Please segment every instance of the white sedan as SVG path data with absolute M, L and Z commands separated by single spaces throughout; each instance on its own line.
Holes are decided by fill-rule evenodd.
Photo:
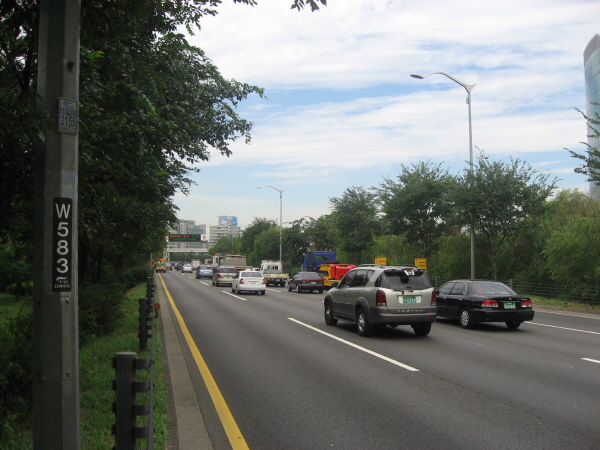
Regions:
M 254 271 L 240 271 L 235 276 L 232 281 L 231 289 L 233 293 L 240 293 L 244 291 L 259 293 L 264 296 L 266 289 L 266 280 L 260 272 Z
M 184 264 L 181 270 L 181 273 L 191 273 L 193 272 L 192 265 L 190 264 Z

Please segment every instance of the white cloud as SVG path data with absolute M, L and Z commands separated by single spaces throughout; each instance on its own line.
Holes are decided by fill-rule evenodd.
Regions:
M 226 204 L 216 215 L 263 216 L 262 212 L 273 214 L 271 202 L 255 204 L 252 199 L 263 198 L 252 191 L 259 180 L 283 185 L 288 205 L 295 205 L 290 214 L 318 216 L 328 212 L 327 198 L 337 196 L 359 179 L 373 180 L 371 186 L 381 181 L 381 176 L 397 173 L 397 166 L 423 160 L 444 161 L 458 171 L 468 159 L 468 121 L 465 89 L 439 74 L 420 81 L 408 76 L 412 73 L 446 72 L 465 83 L 477 84 L 472 93 L 473 144 L 495 158 L 517 157 L 552 174 L 561 174 L 563 187 L 585 186 L 584 176 L 571 173 L 576 165 L 564 147 L 583 152 L 580 142 L 586 138 L 585 122 L 573 108 L 585 109 L 583 50 L 594 34 L 599 33 L 600 2 L 581 0 L 485 1 L 449 0 L 391 1 L 375 0 L 330 0 L 327 7 L 316 13 L 290 11 L 291 0 L 260 0 L 256 8 L 227 2 L 218 8 L 220 15 L 203 19 L 203 29 L 190 41 L 204 50 L 226 77 L 263 86 L 270 101 L 252 101 L 240 107 L 240 114 L 255 123 L 250 147 L 236 141 L 231 159 L 216 155 L 202 167 L 199 180 L 216 179 L 208 185 L 201 181 L 203 195 L 195 200 L 202 204 Z M 319 185 L 321 194 L 318 208 L 306 192 L 311 192 Z M 212 217 L 202 213 L 188 218 L 213 224 Z M 236 173 L 235 180 L 229 179 L 227 173 Z M 178 197 L 176 203 L 189 204 Z

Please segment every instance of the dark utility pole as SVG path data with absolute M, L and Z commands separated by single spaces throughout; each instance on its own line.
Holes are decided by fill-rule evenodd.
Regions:
M 79 46 L 80 0 L 40 0 L 40 24 L 38 78 L 39 109 L 47 114 L 52 125 L 45 128 L 44 137 L 39 140 L 36 152 L 36 186 L 34 210 L 34 300 L 33 373 L 34 450 L 60 449 L 75 450 L 81 448 L 80 430 L 78 328 L 77 223 L 78 201 L 78 142 Z

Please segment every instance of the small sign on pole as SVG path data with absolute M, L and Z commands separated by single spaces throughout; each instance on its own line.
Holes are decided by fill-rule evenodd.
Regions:
M 59 98 L 59 107 L 58 122 L 59 132 L 69 134 L 77 134 L 78 112 L 78 102 L 76 101 L 63 98 Z
M 416 258 L 415 261 L 415 265 L 420 268 L 424 270 L 427 270 L 427 259 L 425 258 Z

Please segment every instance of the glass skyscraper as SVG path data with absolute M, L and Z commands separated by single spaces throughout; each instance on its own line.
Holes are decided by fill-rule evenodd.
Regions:
M 595 120 L 600 120 L 600 34 L 596 34 L 591 40 L 586 47 L 584 53 L 585 86 L 586 96 L 586 115 Z M 590 195 L 600 201 L 600 186 L 594 182 L 590 182 Z M 600 136 L 588 137 L 588 144 L 592 147 L 600 149 Z M 599 130 L 600 125 L 596 124 L 594 127 Z

